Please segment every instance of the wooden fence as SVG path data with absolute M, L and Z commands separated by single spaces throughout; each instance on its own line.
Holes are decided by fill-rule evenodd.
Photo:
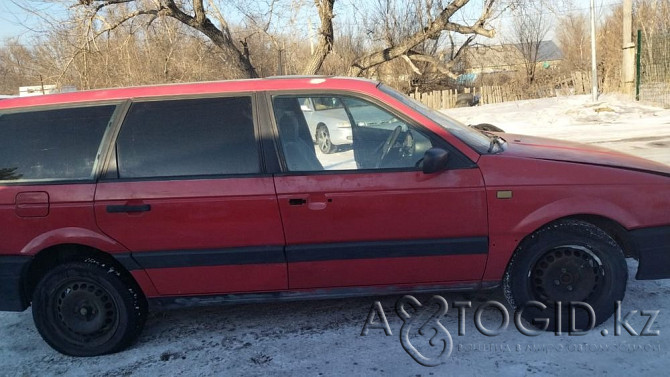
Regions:
M 474 97 L 478 98 L 479 104 L 490 104 L 529 99 L 552 97 L 560 95 L 587 94 L 591 92 L 591 74 L 584 72 L 574 72 L 569 76 L 559 78 L 548 84 L 541 85 L 537 84 L 522 87 L 513 85 L 485 86 L 470 88 L 464 88 L 460 90 L 453 89 L 420 93 L 416 92 L 411 94 L 413 98 L 432 108 L 438 109 L 451 108 L 472 105 Z

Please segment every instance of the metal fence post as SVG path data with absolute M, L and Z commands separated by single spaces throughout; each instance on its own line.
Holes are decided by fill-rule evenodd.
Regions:
M 637 34 L 637 43 L 636 66 L 636 84 L 635 95 L 636 101 L 640 101 L 640 95 L 641 73 L 641 57 L 642 33 L 640 29 L 638 29 Z

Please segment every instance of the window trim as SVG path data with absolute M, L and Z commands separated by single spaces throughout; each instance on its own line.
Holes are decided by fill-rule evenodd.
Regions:
M 91 107 L 110 106 L 116 106 L 112 112 L 102 137 L 100 140 L 91 172 L 89 178 L 73 179 L 57 179 L 59 178 L 10 180 L 4 181 L 0 180 L 0 186 L 32 186 L 55 185 L 82 184 L 89 184 L 96 183 L 105 163 L 105 159 L 108 152 L 108 139 L 113 132 L 119 119 L 123 114 L 122 110 L 123 104 L 127 101 L 121 100 L 105 100 L 101 101 L 97 101 L 55 104 L 56 105 L 34 106 L 0 110 L 0 114 L 16 114 L 45 111 L 75 109 Z
M 276 176 L 319 175 L 344 174 L 360 174 L 410 172 L 423 171 L 417 167 L 398 168 L 364 169 L 327 170 L 319 171 L 288 171 L 279 135 L 277 122 L 274 111 L 273 97 L 282 96 L 309 97 L 314 96 L 340 96 L 349 97 L 369 102 L 390 113 L 408 125 L 416 128 L 433 142 L 437 142 L 439 148 L 443 148 L 451 154 L 457 154 L 463 162 L 461 166 L 453 166 L 450 170 L 478 168 L 477 164 L 457 148 L 428 128 L 424 126 L 409 116 L 392 107 L 375 97 L 363 92 L 335 89 L 326 90 L 313 89 L 285 90 L 267 91 L 263 93 L 268 111 L 269 120 L 267 124 L 272 130 L 276 154 L 278 159 L 280 170 L 273 172 Z
M 243 92 L 234 92 L 199 94 L 178 95 L 143 97 L 131 98 L 125 101 L 123 114 L 119 117 L 113 137 L 109 142 L 109 149 L 107 152 L 105 162 L 97 183 L 122 182 L 175 181 L 220 179 L 243 178 L 260 178 L 269 176 L 266 167 L 263 148 L 260 137 L 259 107 L 257 97 L 257 92 L 253 91 L 245 91 Z M 117 146 L 118 138 L 124 123 L 133 104 L 151 102 L 163 102 L 181 100 L 216 99 L 219 98 L 239 98 L 246 97 L 250 99 L 252 107 L 252 116 L 254 137 L 257 147 L 259 172 L 244 174 L 181 175 L 177 176 L 145 177 L 141 177 L 121 178 L 118 170 L 118 161 Z

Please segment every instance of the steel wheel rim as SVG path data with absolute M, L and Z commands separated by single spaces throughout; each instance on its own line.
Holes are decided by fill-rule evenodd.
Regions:
M 576 245 L 566 245 L 554 248 L 544 253 L 537 261 L 529 273 L 531 281 L 531 289 L 534 296 L 549 306 L 554 306 L 556 302 L 568 303 L 573 302 L 589 302 L 602 291 L 605 281 L 605 271 L 601 260 L 587 247 Z
M 108 291 L 99 284 L 89 279 L 74 279 L 62 283 L 54 292 L 53 304 L 54 323 L 60 333 L 72 343 L 89 346 L 104 343 L 112 337 L 118 328 L 120 316 L 116 300 L 110 295 Z

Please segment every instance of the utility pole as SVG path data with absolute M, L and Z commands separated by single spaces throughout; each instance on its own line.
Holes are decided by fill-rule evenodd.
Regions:
M 635 44 L 632 40 L 632 18 L 633 0 L 624 0 L 623 5 L 623 24 L 622 67 L 622 81 L 624 92 L 629 95 L 632 94 L 635 80 Z
M 278 76 L 282 76 L 285 75 L 285 66 L 284 59 L 285 45 L 285 41 L 282 45 L 282 47 L 278 49 L 277 74 Z
M 591 33 L 592 71 L 592 98 L 593 102 L 597 101 L 598 95 L 598 84 L 597 71 L 596 48 L 596 38 L 595 7 L 594 0 L 590 0 L 591 18 Z
M 283 55 L 284 49 L 282 48 L 281 47 L 278 51 L 277 71 L 277 75 L 279 76 L 283 76 L 284 74 L 284 70 Z

